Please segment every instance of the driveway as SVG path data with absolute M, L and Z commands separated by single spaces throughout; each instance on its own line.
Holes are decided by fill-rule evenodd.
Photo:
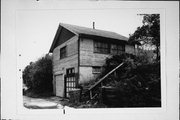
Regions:
M 68 103 L 68 101 L 62 98 L 56 97 L 57 96 L 45 98 L 33 98 L 25 96 L 23 96 L 23 99 L 24 107 L 31 109 L 63 109 L 64 107 L 63 103 L 64 105 L 67 101 Z

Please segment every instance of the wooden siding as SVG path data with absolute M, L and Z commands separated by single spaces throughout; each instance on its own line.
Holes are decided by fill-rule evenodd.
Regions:
M 95 79 L 96 78 L 101 74 L 97 73 L 93 73 L 93 68 L 90 66 L 80 66 L 79 69 L 79 84 L 87 83 L 88 82 Z
M 53 70 L 54 80 L 53 78 L 54 88 L 55 86 L 58 87 L 54 84 L 57 84 L 55 77 L 55 76 L 60 75 L 60 74 L 64 76 L 66 74 L 66 70 L 67 68 L 71 68 L 74 67 L 75 69 L 75 73 L 79 72 L 78 71 L 78 38 L 79 37 L 75 36 L 73 37 L 67 41 L 57 47 L 53 50 Z M 65 46 L 66 46 L 67 53 L 67 57 L 66 57 L 62 59 L 60 59 L 60 49 Z M 62 89 L 64 89 L 64 87 L 62 86 L 58 86 Z M 61 83 L 64 83 L 64 78 L 63 78 Z M 56 95 L 59 94 L 63 94 L 61 93 L 56 93 Z M 53 89 L 56 90 L 56 88 Z
M 55 47 L 56 47 L 65 42 L 74 36 L 75 36 L 75 34 L 62 27 L 59 29 L 61 29 L 60 33 L 57 39 L 58 39 L 56 45 L 55 43 Z
M 93 40 L 89 39 L 82 39 L 81 37 L 80 42 L 80 57 L 79 74 L 79 84 L 85 83 L 96 78 L 99 75 L 97 74 L 92 73 L 92 66 L 103 66 L 105 62 L 105 59 L 111 55 L 107 54 L 94 53 L 94 47 Z
M 83 83 L 87 82 L 93 79 L 96 79 L 98 75 L 99 74 L 96 74 L 92 73 L 92 67 L 95 66 L 103 66 L 105 63 L 105 61 L 107 57 L 111 57 L 113 55 L 109 54 L 104 54 L 98 53 L 94 53 L 94 44 L 92 39 L 86 39 L 81 38 L 80 41 L 80 57 L 79 74 L 80 74 L 79 81 L 80 84 Z M 125 52 L 134 54 L 135 50 L 134 52 L 134 46 L 126 45 L 125 46 Z
M 89 82 L 89 81 L 94 79 L 94 77 L 92 73 L 92 67 L 87 67 L 89 66 L 85 67 L 79 67 L 79 84 L 81 84 Z
M 53 52 L 53 73 L 63 73 L 59 71 L 62 71 L 62 68 L 67 68 L 75 66 L 73 65 L 77 66 L 78 64 L 77 65 L 78 61 L 78 38 L 79 37 L 75 36 L 66 42 L 55 48 Z M 66 46 L 67 52 L 67 57 L 66 57 L 62 59 L 60 59 L 60 49 L 65 46 Z
M 57 75 L 63 75 L 63 77 L 66 73 L 66 69 L 74 67 L 75 69 L 75 73 L 79 73 L 79 84 L 88 82 L 89 81 L 94 79 L 99 75 L 92 72 L 92 67 L 95 66 L 103 66 L 106 58 L 111 56 L 111 54 L 108 54 L 94 53 L 94 44 L 92 39 L 79 39 L 79 55 L 78 52 L 78 36 L 75 36 L 58 46 L 53 50 L 53 71 L 54 79 L 53 83 L 54 83 L 54 87 L 59 87 L 55 84 L 57 84 L 56 79 L 55 79 Z M 65 46 L 66 46 L 66 50 L 67 54 L 66 58 L 60 59 L 60 49 Z M 125 51 L 129 53 L 133 53 L 134 47 L 126 45 L 125 50 Z M 61 90 L 54 88 L 55 92 L 56 91 L 56 95 L 61 94 L 62 96 L 62 90 Z M 60 89 L 64 89 L 64 85 L 59 85 Z M 64 78 L 60 78 L 62 79 L 61 84 L 64 83 Z M 57 93 L 59 91 L 61 91 L 61 93 Z M 79 63 L 78 61 L 79 59 Z
M 89 39 L 80 39 L 80 66 L 101 66 L 105 63 L 105 59 L 111 55 L 107 54 L 94 53 L 94 49 L 93 40 Z

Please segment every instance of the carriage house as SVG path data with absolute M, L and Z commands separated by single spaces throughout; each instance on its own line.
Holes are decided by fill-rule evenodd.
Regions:
M 71 90 L 79 85 L 87 82 L 96 78 L 101 71 L 104 64 L 106 58 L 112 55 L 124 53 L 122 52 L 132 53 L 132 55 L 135 51 L 135 48 L 127 43 L 128 38 L 116 33 L 107 31 L 94 29 L 83 27 L 73 25 L 65 24 L 60 23 L 53 42 L 52 44 L 49 52 L 54 54 L 53 55 L 53 91 L 56 96 L 64 97 L 68 97 L 68 91 Z

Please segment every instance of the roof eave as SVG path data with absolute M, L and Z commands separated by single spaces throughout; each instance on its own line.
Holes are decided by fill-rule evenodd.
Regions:
M 54 38 L 53 41 L 53 42 L 50 48 L 49 53 L 52 53 L 56 42 L 59 35 L 61 31 L 60 26 L 61 25 L 59 25 Z
M 61 23 L 59 25 L 63 27 L 73 33 L 78 36 L 80 34 L 76 32 L 69 28 L 65 26 Z
M 126 40 L 125 40 L 113 38 L 101 36 L 92 35 L 84 34 L 80 33 L 82 34 L 79 34 L 80 37 L 83 38 L 81 37 L 88 38 L 102 38 L 114 40 L 125 42 L 129 42 Z
M 68 30 L 78 36 L 79 36 L 79 34 L 70 29 L 66 27 L 65 27 L 60 23 L 55 35 L 53 42 L 50 48 L 49 53 L 52 53 L 54 49 L 55 45 L 60 34 L 62 28 L 64 28 Z

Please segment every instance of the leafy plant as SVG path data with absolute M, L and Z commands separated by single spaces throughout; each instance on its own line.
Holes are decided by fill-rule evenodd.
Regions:
M 36 93 L 51 92 L 52 92 L 53 88 L 52 81 L 53 80 L 52 73 L 52 56 L 51 56 L 47 54 L 46 55 L 39 59 L 35 62 L 32 62 L 28 65 L 27 65 L 23 71 L 23 82 L 28 88 L 29 89 L 34 92 Z
M 139 15 L 143 16 L 143 20 L 142 21 L 143 25 L 137 28 L 135 32 L 132 34 L 130 34 L 129 41 L 129 43 L 133 43 L 133 44 L 138 42 L 139 43 L 143 46 L 146 46 L 155 47 L 155 51 L 157 56 L 156 59 L 157 61 L 160 60 L 160 55 L 159 51 L 160 47 L 160 14 L 141 14 Z
M 117 95 L 120 101 L 119 105 L 117 106 L 122 107 L 150 107 L 154 106 L 156 107 L 161 106 L 161 96 L 160 67 L 160 63 L 158 62 L 150 63 L 141 61 L 141 57 L 134 57 L 136 56 L 130 57 L 130 55 L 120 56 L 113 56 L 112 58 L 108 59 L 107 65 L 105 66 L 106 70 L 109 70 L 109 68 L 119 65 L 118 61 L 125 61 L 126 63 L 123 67 L 118 70 L 117 70 L 115 75 L 113 74 L 106 79 L 104 83 L 105 86 L 113 87 L 119 91 Z

